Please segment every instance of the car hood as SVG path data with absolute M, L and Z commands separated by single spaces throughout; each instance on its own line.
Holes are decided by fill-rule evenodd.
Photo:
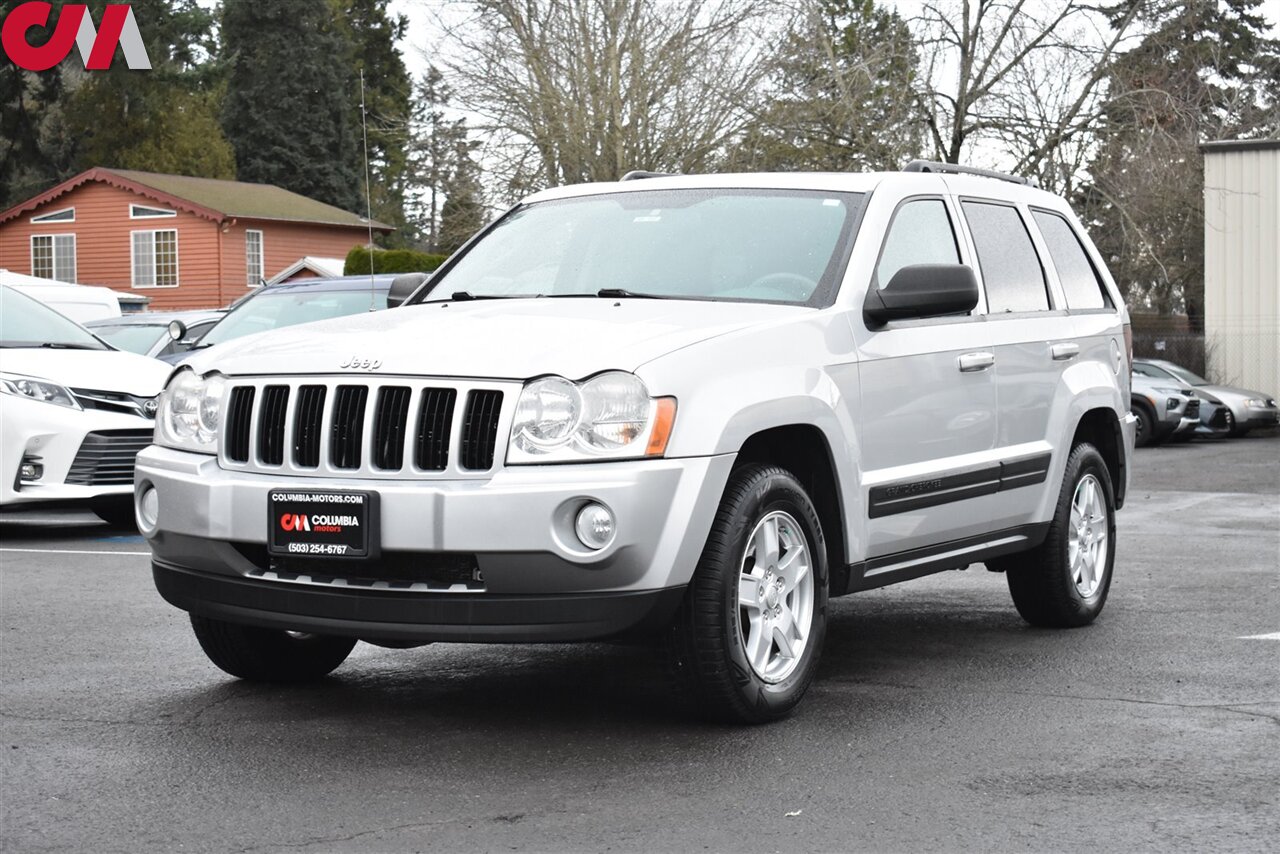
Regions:
M 1223 403 L 1236 404 L 1241 404 L 1248 399 L 1257 399 L 1266 400 L 1273 399 L 1273 395 L 1239 388 L 1215 385 L 1196 386 L 1197 392 L 1207 392 L 1220 399 Z
M 550 298 L 430 303 L 300 325 L 244 337 L 189 356 L 184 362 L 200 373 L 215 369 L 229 375 L 276 374 L 326 374 L 344 371 L 515 379 L 553 373 L 577 380 L 605 369 L 634 370 L 644 363 L 678 349 L 755 324 L 778 320 L 780 313 L 802 314 L 813 310 L 800 306 L 642 299 Z
M 12 348 L 3 351 L 3 372 L 43 379 L 71 388 L 120 392 L 141 397 L 152 397 L 160 392 L 171 370 L 170 366 L 148 357 L 122 351 L 106 350 L 95 350 Z

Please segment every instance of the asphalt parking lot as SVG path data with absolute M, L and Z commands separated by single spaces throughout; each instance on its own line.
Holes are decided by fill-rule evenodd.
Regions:
M 1274 851 L 1280 820 L 1280 436 L 1139 450 L 1130 504 L 1120 513 L 1117 570 L 1108 607 L 1094 627 L 1066 632 L 1030 629 L 1018 619 L 1001 578 L 978 567 L 836 601 L 820 677 L 792 720 L 763 728 L 728 728 L 689 721 L 666 697 L 660 672 L 645 649 L 609 646 L 440 646 L 397 652 L 363 645 L 329 680 L 307 687 L 263 687 L 232 681 L 205 660 L 182 613 L 164 604 L 152 587 L 144 542 L 77 514 L 0 516 L 0 773 L 0 848 L 6 851 L 553 851 L 1052 850 L 1056 849 Z

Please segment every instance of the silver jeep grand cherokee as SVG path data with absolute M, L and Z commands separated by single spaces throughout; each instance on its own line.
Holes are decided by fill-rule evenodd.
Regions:
M 190 614 L 197 638 L 215 665 L 242 679 L 316 679 L 340 665 L 358 639 L 394 648 L 434 642 L 523 642 L 634 638 L 662 645 L 677 682 L 704 712 L 756 723 L 787 715 L 813 680 L 827 627 L 828 599 L 979 562 L 1006 576 L 1016 609 L 1032 625 L 1070 627 L 1092 622 L 1107 598 L 1134 437 L 1125 307 L 1102 261 L 1064 200 L 1004 176 L 916 161 L 898 174 L 651 176 L 549 190 L 527 199 L 483 231 L 424 284 L 399 282 L 391 310 L 253 336 L 195 357 L 167 383 L 153 445 L 138 456 L 135 505 L 161 595 Z

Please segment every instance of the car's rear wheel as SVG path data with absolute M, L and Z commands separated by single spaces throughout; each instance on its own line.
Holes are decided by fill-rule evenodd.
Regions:
M 1115 549 L 1115 507 L 1112 483 L 1104 460 L 1092 444 L 1083 443 L 1076 446 L 1069 457 L 1057 506 L 1045 540 L 1035 549 L 993 561 L 992 568 L 1005 572 L 1011 596 L 1020 615 L 1030 624 L 1045 627 L 1075 627 L 1089 624 L 1099 615 L 1106 601 L 1112 577 Z
M 701 558 L 667 639 L 668 660 L 678 688 L 703 714 L 716 719 L 758 724 L 787 716 L 801 699 L 815 674 L 825 636 L 828 593 L 828 572 L 823 535 L 814 504 L 795 477 L 781 468 L 751 464 L 736 471 L 731 478 Z
M 212 662 L 230 675 L 252 681 L 285 682 L 309 681 L 323 677 L 343 663 L 355 646 L 355 639 L 260 628 L 193 615 L 191 621 L 194 632 L 203 650 Z

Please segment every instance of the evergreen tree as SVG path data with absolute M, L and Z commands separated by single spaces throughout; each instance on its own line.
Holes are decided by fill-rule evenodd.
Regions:
M 478 169 L 469 158 L 474 146 L 467 144 L 467 131 L 464 119 L 449 118 L 449 106 L 452 92 L 439 69 L 432 65 L 420 82 L 413 101 L 411 144 L 408 157 L 408 179 L 415 191 L 410 213 L 420 244 L 432 252 L 444 252 L 442 232 L 443 205 L 447 186 L 456 182 L 465 189 L 466 180 L 454 181 L 462 158 L 467 158 L 471 171 L 472 178 L 478 174 Z
M 917 58 L 910 32 L 903 17 L 871 0 L 809 0 L 793 23 L 773 61 L 769 98 L 738 149 L 730 154 L 730 169 L 847 171 L 895 169 L 921 148 L 921 118 L 916 109 L 915 88 Z
M 38 193 L 72 174 L 71 157 L 58 140 L 66 137 L 55 130 L 63 115 L 60 104 L 64 93 L 63 69 L 58 67 L 39 74 L 24 71 L 14 63 L 5 63 L 0 69 L 0 211 Z
M 445 197 L 441 210 L 439 245 L 438 251 L 446 255 L 451 254 L 487 223 L 479 168 L 472 155 L 477 143 L 469 142 L 464 139 L 454 145 L 452 168 L 442 183 L 442 191 Z
M 387 245 L 404 246 L 413 238 L 404 212 L 408 166 L 407 139 L 411 109 L 412 83 L 396 43 L 405 35 L 407 20 L 402 16 L 387 13 L 388 0 L 335 0 L 340 22 L 352 47 L 351 67 L 358 73 L 363 70 L 367 119 L 371 203 L 374 219 L 396 226 L 397 231 L 383 239 Z M 362 117 L 358 102 L 353 115 L 354 126 L 360 130 Z M 363 171 L 360 177 L 362 191 L 364 182 Z
M 90 72 L 67 99 L 66 126 L 76 145 L 76 170 L 104 166 L 217 178 L 235 177 L 234 155 L 217 122 L 223 90 L 217 66 L 211 61 L 216 52 L 213 14 L 193 0 L 137 0 L 133 5 L 153 68 L 149 71 L 133 71 L 117 58 L 109 70 Z M 101 3 L 90 8 L 97 20 Z
M 1198 145 L 1211 139 L 1265 137 L 1280 129 L 1280 44 L 1267 36 L 1268 24 L 1259 13 L 1260 0 L 1132 0 L 1145 4 L 1140 14 L 1149 31 L 1137 46 L 1118 58 L 1111 72 L 1107 119 L 1098 151 L 1089 168 L 1093 178 L 1082 199 L 1085 214 L 1094 227 L 1095 239 L 1131 306 L 1168 314 L 1183 310 L 1189 315 L 1194 329 L 1202 329 L 1204 264 L 1203 161 Z M 1115 11 L 1120 15 L 1130 7 L 1126 4 Z
M 228 90 L 222 117 L 223 130 L 234 148 L 239 180 L 273 184 L 356 213 L 365 209 L 360 192 L 361 156 L 357 142 L 359 129 L 352 120 L 358 109 L 358 86 L 348 60 L 355 53 L 330 4 L 311 0 L 225 0 L 222 21 L 223 55 L 229 66 Z

